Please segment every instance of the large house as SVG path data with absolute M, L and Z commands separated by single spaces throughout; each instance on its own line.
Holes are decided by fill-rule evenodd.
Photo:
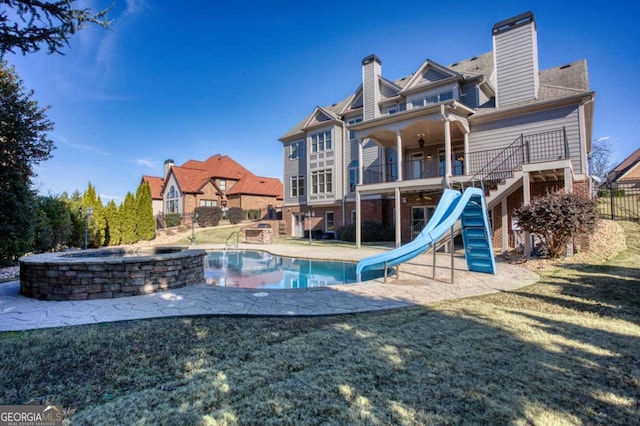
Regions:
M 394 227 L 396 245 L 408 242 L 423 228 L 438 202 L 444 188 L 462 189 L 471 185 L 484 187 L 493 231 L 494 247 L 506 249 L 513 245 L 512 211 L 537 195 L 559 190 L 589 193 L 591 184 L 588 174 L 587 157 L 591 147 L 594 95 L 589 87 L 586 59 L 543 70 L 538 69 L 537 29 L 533 13 L 528 12 L 495 24 L 492 29 L 493 51 L 444 66 L 428 58 L 410 75 L 394 81 L 382 77 L 382 60 L 373 54 L 362 60 L 362 84 L 351 94 L 331 105 L 317 107 L 280 138 L 284 153 L 284 195 L 283 214 L 288 234 L 302 236 L 311 225 L 313 231 L 332 232 L 342 224 L 356 224 L 356 241 L 360 245 L 362 221 L 373 221 Z
M 203 161 L 190 160 L 177 167 L 171 159 L 164 162 L 164 177 L 143 176 L 142 181 L 150 184 L 155 216 L 174 213 L 187 217 L 199 206 L 218 206 L 225 210 L 235 206 L 247 210 L 260 211 L 259 218 L 276 219 L 282 206 L 283 198 L 283 185 L 279 179 L 257 176 L 229 157 L 217 154 Z

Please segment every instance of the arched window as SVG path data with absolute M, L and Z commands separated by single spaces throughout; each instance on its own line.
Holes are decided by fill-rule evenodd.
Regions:
M 166 212 L 169 213 L 178 213 L 178 193 L 173 185 L 172 185 L 169 190 L 166 201 Z

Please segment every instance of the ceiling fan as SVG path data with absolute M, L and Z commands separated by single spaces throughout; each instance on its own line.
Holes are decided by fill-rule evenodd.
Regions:
M 413 201 L 431 201 L 432 199 L 432 197 L 428 194 L 422 191 L 418 192 L 413 198 Z

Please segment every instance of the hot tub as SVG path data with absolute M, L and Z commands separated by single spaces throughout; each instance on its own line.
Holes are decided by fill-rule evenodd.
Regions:
M 147 249 L 137 249 L 107 248 L 81 251 L 41 254 L 22 257 L 20 261 L 20 291 L 22 295 L 43 300 L 84 300 L 142 295 L 186 286 L 204 282 L 204 265 L 206 254 L 204 250 L 179 247 L 159 247 Z

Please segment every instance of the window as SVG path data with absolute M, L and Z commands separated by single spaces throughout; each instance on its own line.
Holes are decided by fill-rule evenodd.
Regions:
M 441 93 L 435 95 L 431 95 L 421 98 L 413 100 L 412 103 L 413 107 L 421 107 L 427 105 L 431 105 L 439 103 L 444 101 L 453 99 L 453 91 L 449 91 Z
M 200 206 L 205 207 L 213 207 L 217 206 L 217 200 L 209 200 L 201 199 L 200 202 Z
M 290 146 L 290 159 L 293 159 L 304 158 L 304 141 L 299 141 L 292 143 Z
M 351 215 L 351 223 L 354 224 L 356 223 L 356 210 L 351 210 L 350 217 Z
M 312 194 L 323 194 L 332 192 L 332 174 L 331 170 L 321 170 L 312 172 Z
M 312 152 L 317 152 L 330 151 L 332 148 L 331 131 L 327 131 L 311 135 L 311 140 Z
M 387 167 L 387 181 L 396 181 L 398 176 L 397 152 L 393 148 L 387 151 L 388 164 Z
M 350 192 L 354 192 L 357 184 L 359 183 L 359 171 L 358 160 L 355 159 L 350 162 L 349 167 L 349 176 Z
M 349 126 L 357 123 L 362 122 L 362 117 L 358 117 L 358 118 L 349 119 L 347 122 L 347 123 Z M 350 140 L 354 140 L 355 138 L 355 131 L 351 130 L 349 132 L 349 138 Z
M 291 179 L 291 197 L 301 197 L 305 195 L 304 184 L 304 176 L 300 175 L 302 176 L 292 176 Z
M 334 219 L 334 212 L 330 211 L 326 212 L 325 213 L 325 231 L 330 232 L 328 231 L 333 231 L 335 230 Z
M 220 191 L 226 191 L 227 185 L 227 181 L 224 179 L 220 179 L 218 185 Z
M 171 186 L 167 196 L 166 207 L 167 213 L 178 213 L 179 209 L 178 201 L 178 197 L 179 195 L 174 186 Z

